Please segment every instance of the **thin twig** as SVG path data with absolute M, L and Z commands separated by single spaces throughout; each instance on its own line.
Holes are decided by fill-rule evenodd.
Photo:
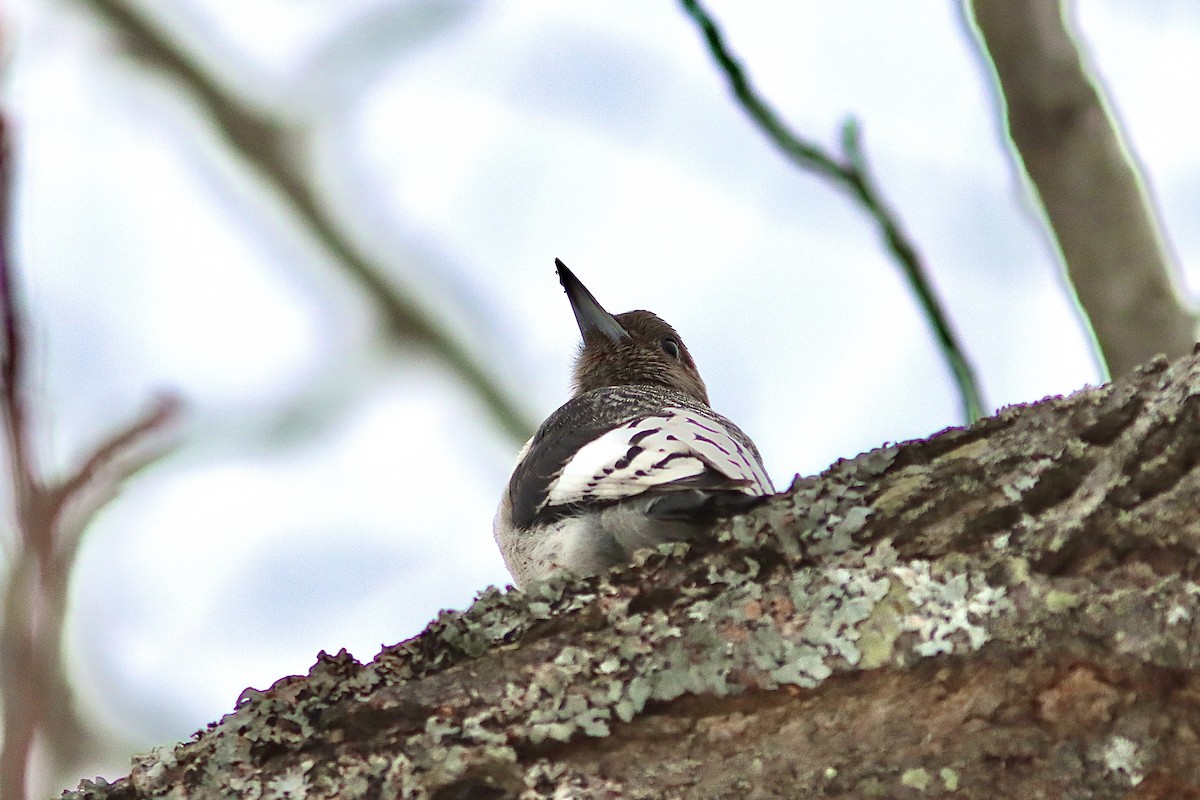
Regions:
M 177 396 L 166 394 L 155 399 L 147 410 L 99 444 L 71 475 L 46 490 L 50 514 L 58 531 L 56 546 L 56 564 L 65 563 L 69 569 L 87 523 L 125 481 L 159 459 L 170 449 L 170 445 L 151 449 L 148 442 L 172 426 L 181 413 L 182 403 Z
M 897 217 L 884 200 L 871 177 L 861 146 L 859 127 L 852 118 L 843 127 L 842 158 L 831 156 L 822 146 L 795 133 L 759 95 L 752 85 L 744 69 L 727 47 L 720 29 L 698 0 L 680 0 L 684 10 L 701 29 L 712 56 L 725 75 L 733 93 L 745 111 L 771 141 L 796 165 L 825 177 L 848 192 L 876 223 L 888 249 L 898 263 L 930 326 L 944 357 L 951 369 L 961 397 L 964 418 L 970 423 L 983 416 L 985 406 L 974 371 L 927 276 L 922 260 L 904 231 Z
M 81 0 L 126 39 L 130 52 L 175 80 L 190 93 L 229 145 L 268 184 L 274 187 L 302 227 L 310 230 L 340 268 L 372 299 L 394 338 L 429 348 L 473 389 L 505 432 L 521 442 L 530 435 L 535 425 L 491 373 L 446 326 L 439 324 L 436 313 L 398 289 L 386 265 L 379 263 L 356 244 L 352 236 L 320 200 L 320 191 L 312 174 L 294 166 L 295 143 L 306 131 L 291 129 L 272 116 L 246 104 L 220 84 L 147 19 L 137 4 L 119 0 Z
M 125 428 L 116 432 L 98 446 L 79 468 L 67 479 L 53 490 L 58 499 L 57 508 L 71 502 L 78 493 L 121 458 L 140 446 L 140 442 L 152 433 L 161 430 L 177 417 L 180 409 L 180 400 L 172 395 L 165 395 L 156 399 L 149 409 Z
M 843 126 L 843 150 L 852 166 L 851 186 L 855 195 L 879 225 L 888 247 L 902 270 L 911 290 L 916 296 L 926 319 L 932 328 L 941 350 L 952 371 L 962 399 L 964 414 L 968 422 L 974 422 L 984 415 L 984 403 L 974 371 L 924 270 L 920 256 L 902 229 L 896 216 L 890 209 L 874 185 L 861 145 L 859 127 L 852 117 Z

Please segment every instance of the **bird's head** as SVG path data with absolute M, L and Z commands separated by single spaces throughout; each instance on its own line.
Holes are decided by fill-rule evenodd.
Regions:
M 574 390 L 577 395 L 592 389 L 610 386 L 651 384 L 673 388 L 705 404 L 709 403 L 705 385 L 688 350 L 673 327 L 650 311 L 638 310 L 612 315 L 601 306 L 587 289 L 561 261 L 556 259 L 559 278 L 568 296 L 583 338 L 582 346 L 576 360 L 573 375 Z

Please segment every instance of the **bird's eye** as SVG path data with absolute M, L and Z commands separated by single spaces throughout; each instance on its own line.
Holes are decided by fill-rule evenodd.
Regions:
M 672 337 L 667 337 L 661 340 L 662 349 L 671 357 L 678 360 L 680 357 L 680 346 L 678 341 Z

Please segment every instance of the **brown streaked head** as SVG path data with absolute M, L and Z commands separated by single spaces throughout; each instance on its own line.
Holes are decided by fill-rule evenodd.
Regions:
M 673 327 L 649 311 L 637 310 L 615 315 L 605 311 L 586 288 L 560 260 L 556 259 L 559 277 L 571 303 L 583 340 L 574 368 L 573 381 L 575 395 L 597 388 L 624 385 L 660 385 L 675 389 L 705 404 L 709 403 L 705 385 L 688 350 Z

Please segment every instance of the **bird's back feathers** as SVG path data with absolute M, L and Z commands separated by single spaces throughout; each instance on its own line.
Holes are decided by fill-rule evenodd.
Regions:
M 572 399 L 549 417 L 525 448 L 508 485 L 506 501 L 497 522 L 497 536 L 517 541 L 504 551 L 524 553 L 533 542 L 520 542 L 521 537 L 544 539 L 538 545 L 539 559 L 553 559 L 558 565 L 583 574 L 627 561 L 634 549 L 688 536 L 724 516 L 744 510 L 754 501 L 774 491 L 754 444 L 734 423 L 681 393 L 665 387 L 633 385 L 590 390 Z M 526 569 L 510 562 L 515 574 Z
M 530 442 L 509 484 L 513 524 L 523 528 L 584 505 L 609 503 L 645 493 L 662 493 L 694 489 L 734 491 L 753 496 L 774 492 L 754 444 L 735 424 L 681 393 L 657 386 L 622 386 L 591 390 L 569 401 L 548 418 Z

